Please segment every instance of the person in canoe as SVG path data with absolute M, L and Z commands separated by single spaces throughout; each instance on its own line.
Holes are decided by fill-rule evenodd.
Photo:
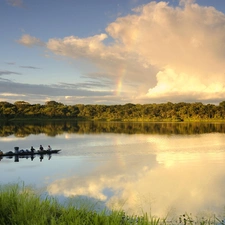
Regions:
M 33 153 L 34 153 L 35 150 L 33 146 L 32 145 L 30 150 L 32 154 Z
M 52 149 L 50 145 L 48 145 L 47 151 L 51 151 Z
M 39 150 L 42 151 L 44 150 L 43 146 L 41 144 Z

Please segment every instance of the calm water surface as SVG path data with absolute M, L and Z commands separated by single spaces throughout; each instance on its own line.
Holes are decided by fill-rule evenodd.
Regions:
M 222 130 L 204 132 L 172 132 L 167 133 L 153 132 L 130 134 L 119 132 L 69 132 L 65 131 L 53 136 L 41 132 L 34 134 L 29 134 L 23 137 L 19 135 L 11 134 L 0 137 L 0 149 L 4 151 L 13 150 L 14 145 L 24 149 L 28 148 L 32 145 L 37 149 L 40 144 L 46 147 L 49 143 L 53 149 L 62 149 L 60 154 L 54 155 L 49 159 L 46 155 L 42 161 L 37 155 L 33 160 L 29 158 L 20 158 L 18 163 L 14 159 L 4 158 L 0 161 L 1 179 L 2 184 L 19 182 L 23 181 L 26 185 L 34 185 L 37 189 L 46 190 L 48 194 L 64 198 L 74 196 L 81 196 L 89 199 L 94 203 L 98 202 L 102 206 L 112 209 L 119 208 L 131 214 L 142 214 L 143 211 L 153 215 L 164 216 L 168 214 L 193 213 L 215 213 L 220 215 L 224 213 L 225 199 L 225 134 Z

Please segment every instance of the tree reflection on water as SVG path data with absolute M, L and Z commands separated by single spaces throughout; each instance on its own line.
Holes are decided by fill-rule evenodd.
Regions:
M 49 136 L 54 137 L 61 134 L 66 133 L 88 134 L 91 133 L 113 133 L 136 134 L 168 134 L 166 135 L 175 134 L 192 134 L 215 133 L 213 132 L 221 133 L 225 133 L 225 123 L 210 123 L 192 122 L 188 123 L 184 122 L 170 123 L 163 122 L 159 123 L 151 123 L 143 122 L 145 123 L 135 122 L 97 122 L 93 121 L 85 122 L 60 121 L 58 122 L 53 122 L 31 123 L 20 122 L 14 123 L 6 123 L 0 124 L 0 137 L 6 137 L 11 135 L 15 135 L 17 137 L 25 137 L 31 134 L 39 134 L 44 133 Z

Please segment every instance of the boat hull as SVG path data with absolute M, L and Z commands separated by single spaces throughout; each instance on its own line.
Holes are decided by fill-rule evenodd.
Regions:
M 60 149 L 58 150 L 50 150 L 52 151 L 45 150 L 41 151 L 29 152 L 31 151 L 27 152 L 26 151 L 22 152 L 17 152 L 19 153 L 10 152 L 4 153 L 1 155 L 0 156 L 26 156 L 37 155 L 56 154 L 60 152 L 62 150 Z

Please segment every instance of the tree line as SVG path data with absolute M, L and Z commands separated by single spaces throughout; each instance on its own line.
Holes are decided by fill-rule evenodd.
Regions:
M 85 105 L 83 104 L 67 105 L 54 101 L 48 101 L 44 104 L 33 104 L 23 101 L 18 101 L 13 104 L 11 103 L 2 101 L 0 104 L 0 120 L 4 121 L 13 120 L 38 118 L 39 119 L 61 119 L 84 120 L 120 121 L 180 121 L 213 120 L 225 120 L 225 101 L 220 102 L 218 105 L 210 104 L 204 104 L 200 102 L 190 103 L 181 102 L 179 103 L 172 103 L 170 102 L 158 104 L 154 103 L 150 104 L 135 104 L 129 103 L 122 105 L 90 105 L 92 104 Z

